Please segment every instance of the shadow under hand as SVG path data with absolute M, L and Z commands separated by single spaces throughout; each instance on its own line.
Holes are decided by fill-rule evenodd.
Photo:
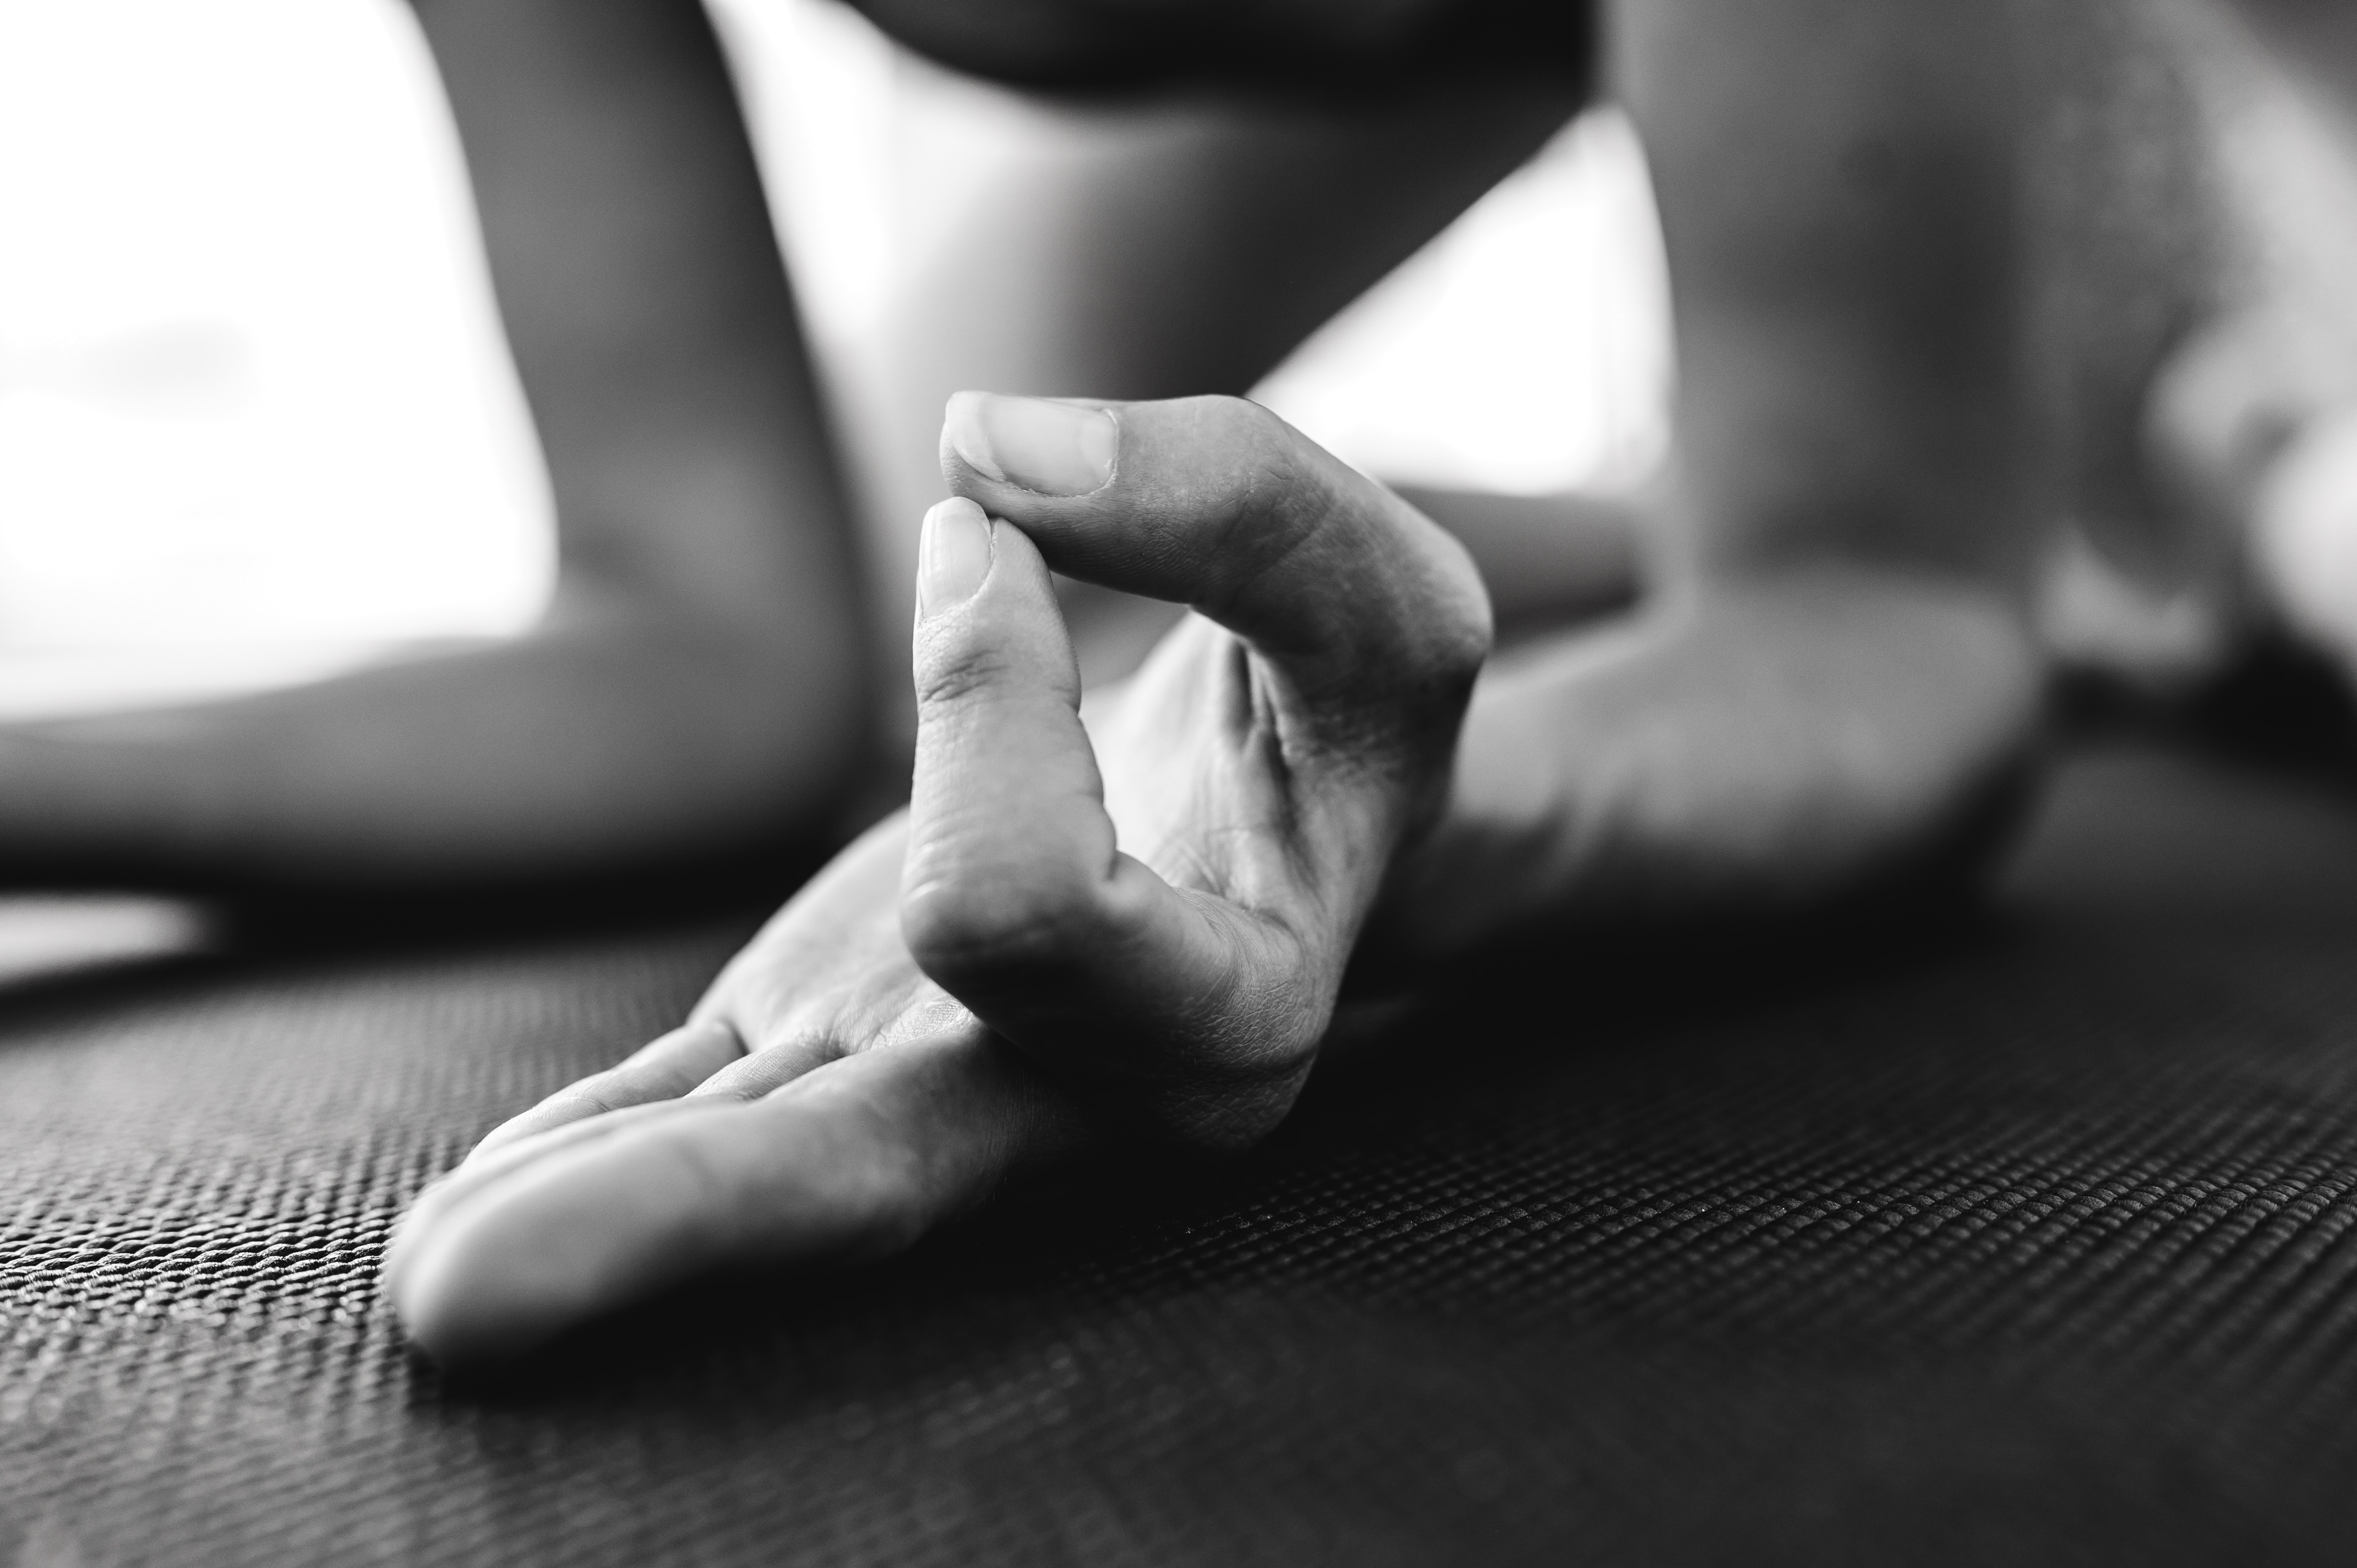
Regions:
M 797 1409 L 907 1386 L 993 1348 L 1027 1345 L 1105 1300 L 1178 1299 L 1194 1287 L 1359 1294 L 1357 1263 L 1327 1264 L 1288 1242 L 1289 1213 L 1322 1227 L 1359 1207 L 1383 1209 L 1388 1166 L 1420 1169 L 1431 1153 L 1536 1102 L 1610 1100 L 1624 1079 L 1651 1082 L 1661 1041 L 1728 1033 L 1727 1021 L 1821 1004 L 1848 991 L 1889 986 L 1988 944 L 1995 928 L 1974 906 L 1928 905 L 1903 918 L 1846 917 L 1661 933 L 1647 940 L 1588 943 L 1574 963 L 1539 942 L 1470 968 L 1396 1008 L 1320 1069 L 1296 1112 L 1275 1135 L 1244 1156 L 1218 1161 L 1177 1157 L 1140 1145 L 1089 1163 L 1033 1172 L 899 1258 L 833 1271 L 749 1271 L 707 1278 L 565 1336 L 507 1369 L 451 1374 L 418 1361 L 418 1396 L 425 1402 L 554 1409 L 694 1401 L 705 1387 L 717 1402 L 742 1403 L 748 1382 Z

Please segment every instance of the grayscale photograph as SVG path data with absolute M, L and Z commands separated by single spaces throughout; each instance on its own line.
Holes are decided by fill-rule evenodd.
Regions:
M 2357 0 L 0 0 L 0 1568 L 2326 1568 L 2357 1552 Z

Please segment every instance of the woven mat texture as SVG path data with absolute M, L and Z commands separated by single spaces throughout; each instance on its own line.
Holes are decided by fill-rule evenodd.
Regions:
M 1985 920 L 1859 961 L 1741 968 L 1702 958 L 1603 977 L 1571 952 L 1532 994 L 1464 1000 L 1381 1059 L 1337 1073 L 1272 1148 L 1218 1176 L 1066 1182 L 879 1273 L 827 1281 L 754 1280 L 688 1293 L 580 1340 L 522 1383 L 457 1388 L 407 1357 L 372 1282 L 385 1231 L 406 1199 L 499 1118 L 667 1026 L 728 952 L 743 924 L 478 949 L 162 966 L 0 992 L 0 1562 L 50 1568 L 132 1564 L 719 1564 L 2306 1563 L 2357 1561 L 2357 807 L 2315 789 L 2125 754 L 2074 765 Z

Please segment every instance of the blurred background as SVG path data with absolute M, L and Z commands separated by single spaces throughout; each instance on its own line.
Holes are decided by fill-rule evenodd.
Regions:
M 426 50 L 403 0 L 0 0 L 0 716 L 25 716 L 264 687 L 317 677 L 414 639 L 509 633 L 532 622 L 547 593 L 554 562 L 548 488 L 490 296 L 459 154 Z M 1350 460 L 1388 478 L 1523 493 L 1635 482 L 1663 452 L 1669 374 L 1666 292 L 1641 158 L 1624 123 L 1608 110 L 1589 114 L 1275 371 L 1256 395 Z M 961 192 L 1062 150 L 1076 123 L 910 60 L 830 0 L 714 0 L 737 67 L 804 311 L 845 428 L 856 434 L 869 396 L 863 348 L 955 221 Z

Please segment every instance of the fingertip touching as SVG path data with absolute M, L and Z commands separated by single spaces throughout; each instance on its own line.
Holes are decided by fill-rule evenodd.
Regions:
M 1487 593 L 1462 546 L 1394 492 L 1335 457 L 1262 405 L 1223 395 L 1110 405 L 963 392 L 950 400 L 942 439 L 943 474 L 954 492 L 1021 531 L 1053 569 L 1109 587 L 1189 606 L 1284 664 L 1313 693 L 1365 697 L 1343 705 L 1402 711 L 1458 703 L 1491 650 L 1491 624 Z

